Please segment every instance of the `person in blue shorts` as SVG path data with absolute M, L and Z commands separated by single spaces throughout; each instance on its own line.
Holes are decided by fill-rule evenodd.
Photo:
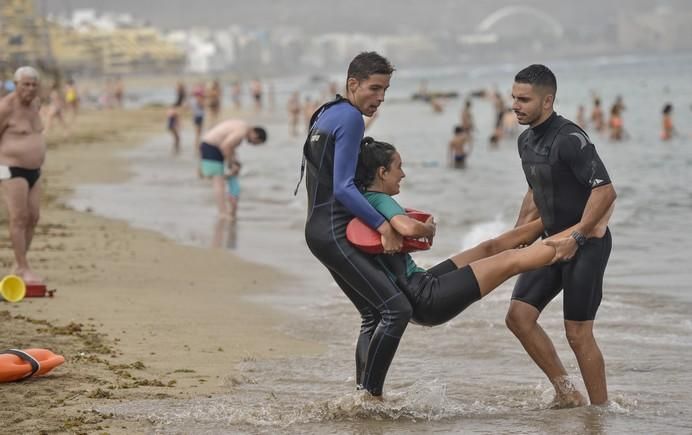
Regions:
M 228 207 L 230 218 L 235 220 L 239 197 L 241 192 L 239 180 L 239 174 L 242 164 L 236 160 L 229 163 L 228 170 L 226 174 Z
M 231 119 L 219 123 L 206 132 L 199 147 L 200 163 L 200 171 L 203 177 L 211 178 L 215 199 L 218 209 L 219 217 L 226 218 L 232 218 L 228 197 L 229 187 L 239 194 L 239 186 L 236 186 L 238 179 L 232 180 L 227 175 L 227 167 L 232 173 L 236 159 L 236 149 L 245 141 L 253 145 L 259 145 L 265 142 L 267 138 L 267 134 L 263 127 L 251 126 L 246 122 L 241 120 Z

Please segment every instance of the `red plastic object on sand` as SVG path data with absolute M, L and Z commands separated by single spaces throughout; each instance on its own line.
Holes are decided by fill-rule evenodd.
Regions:
M 26 292 L 25 297 L 43 297 L 47 296 L 52 298 L 56 290 L 54 289 L 48 290 L 45 284 L 32 283 L 28 283 L 26 286 Z
M 35 376 L 41 376 L 46 374 L 56 367 L 64 363 L 64 357 L 56 354 L 46 349 L 27 349 L 23 350 L 15 349 L 9 349 L 5 351 L 0 351 L 0 383 L 16 381 Z
M 362 251 L 371 254 L 378 254 L 383 252 L 380 234 L 358 218 L 353 218 L 347 226 L 346 235 L 350 243 Z M 432 244 L 426 239 L 420 239 L 405 237 L 401 252 L 411 252 L 431 249 Z M 427 213 L 411 209 L 406 209 L 406 215 L 421 222 L 425 222 L 431 215 Z

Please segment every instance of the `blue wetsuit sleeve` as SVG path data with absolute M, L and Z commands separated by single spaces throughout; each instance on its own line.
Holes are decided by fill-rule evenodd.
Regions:
M 561 133 L 557 138 L 556 143 L 559 147 L 559 159 L 568 165 L 579 182 L 586 186 L 593 188 L 612 183 L 611 182 L 609 175 L 602 161 L 596 151 L 595 147 L 584 133 L 579 131 Z
M 333 182 L 335 198 L 356 216 L 360 218 L 369 226 L 375 229 L 384 223 L 385 218 L 372 207 L 354 184 L 354 178 L 360 150 L 360 145 L 364 132 L 364 123 L 361 114 L 355 111 L 344 112 L 343 121 L 334 131 L 335 143 L 334 168 Z

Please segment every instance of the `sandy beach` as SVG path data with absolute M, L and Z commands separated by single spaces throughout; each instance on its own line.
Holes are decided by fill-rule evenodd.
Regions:
M 284 356 L 314 354 L 321 350 L 320 346 L 287 336 L 277 329 L 283 315 L 244 300 L 244 296 L 257 292 L 270 292 L 278 283 L 292 279 L 273 269 L 250 263 L 225 250 L 180 246 L 153 232 L 135 229 L 122 222 L 68 209 L 63 202 L 78 183 L 115 182 L 128 178 L 128 167 L 118 153 L 163 133 L 163 109 L 141 109 L 133 111 L 95 111 L 82 113 L 75 130 L 65 139 L 58 130 L 49 135 L 47 160 L 43 174 L 44 191 L 40 222 L 28 257 L 35 270 L 45 277 L 48 288 L 57 290 L 54 298 L 27 298 L 15 304 L 0 301 L 0 348 L 47 348 L 65 356 L 66 363 L 47 376 L 0 386 L 0 420 L 6 433 L 140 433 L 152 430 L 147 420 L 125 421 L 91 411 L 100 404 L 151 398 L 185 398 L 227 392 L 248 380 L 233 368 L 238 362 Z M 0 261 L 6 274 L 11 270 L 13 258 L 7 232 L 6 213 L 3 206 L 0 213 L 2 255 Z

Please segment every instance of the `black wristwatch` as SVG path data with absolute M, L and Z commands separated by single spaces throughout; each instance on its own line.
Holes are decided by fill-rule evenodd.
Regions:
M 571 237 L 576 241 L 578 246 L 582 246 L 586 243 L 587 239 L 584 235 L 579 232 L 575 230 L 571 233 Z

